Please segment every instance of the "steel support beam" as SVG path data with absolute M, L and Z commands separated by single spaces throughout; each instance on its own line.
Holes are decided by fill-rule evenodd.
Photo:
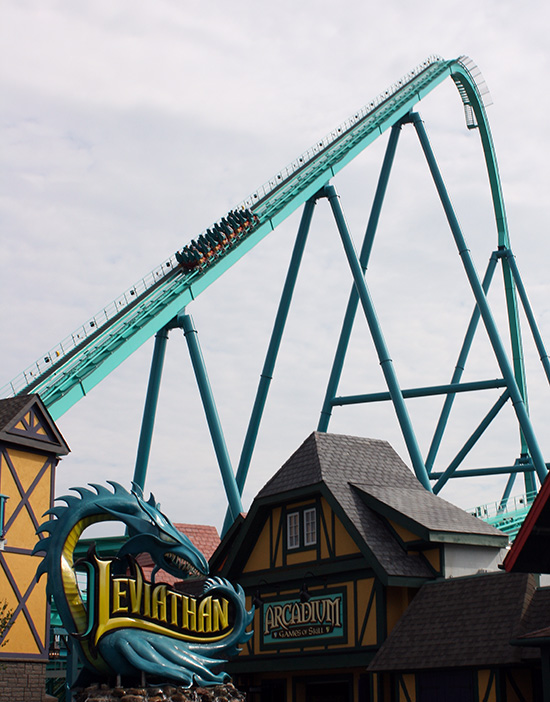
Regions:
M 484 381 L 474 381 L 466 383 L 460 383 L 436 386 L 429 386 L 417 388 L 403 389 L 402 394 L 405 399 L 442 395 L 454 394 L 466 392 L 505 387 L 507 383 L 502 379 Z M 391 396 L 389 392 L 379 392 L 360 395 L 335 397 L 331 404 L 334 406 L 339 406 L 357 404 L 363 404 L 391 400 Z
M 516 381 L 513 368 L 509 361 L 480 280 L 448 195 L 440 172 L 419 114 L 415 113 L 412 119 L 418 135 L 441 201 L 460 256 L 485 326 L 498 363 L 509 390 L 519 424 L 524 435 L 540 481 L 543 482 L 548 472 L 528 414 L 526 404 Z
M 479 307 L 476 305 L 472 314 L 467 330 L 462 347 L 459 354 L 451 381 L 451 384 L 459 383 L 464 372 L 466 363 L 479 322 L 480 316 Z M 454 395 L 448 395 L 443 406 L 426 459 L 426 466 L 429 474 L 430 474 L 436 458 L 450 414 L 454 401 Z M 489 290 L 496 266 L 497 262 L 497 255 L 493 252 L 490 258 L 484 278 L 483 283 L 483 289 L 486 294 Z
M 532 308 L 529 301 L 526 290 L 520 275 L 515 258 L 509 248 L 506 253 L 506 258 L 515 282 L 518 293 L 527 318 L 540 359 L 548 381 L 550 382 L 550 364 L 549 357 L 535 319 Z
M 296 239 L 279 304 L 255 399 L 236 474 L 236 483 L 241 496 L 244 488 L 257 438 L 259 429 L 273 374 L 293 295 L 298 274 L 311 224 L 314 209 L 316 202 L 316 197 L 312 197 L 305 204 Z M 231 524 L 229 510 L 225 518 L 222 533 L 222 537 Z
M 142 421 L 135 466 L 133 482 L 143 490 L 145 483 L 155 421 L 162 374 L 169 331 L 168 325 L 157 332 L 155 339 L 154 349 Z
M 327 432 L 332 410 L 333 403 L 339 384 L 345 358 L 359 301 L 357 290 L 354 284 L 351 290 L 334 359 L 318 426 L 318 431 Z M 360 255 L 360 262 L 363 274 L 367 268 L 377 227 L 397 147 L 401 126 L 401 121 L 392 126 L 386 150 L 364 239 Z
M 371 296 L 367 286 L 362 268 L 352 239 L 334 186 L 326 186 L 323 190 L 323 194 L 328 198 L 337 225 L 359 297 L 365 315 L 397 416 L 410 457 L 413 469 L 418 479 L 425 488 L 431 492 L 431 487 L 424 463 L 422 458 L 393 364 L 379 323 Z
M 479 477 L 493 475 L 500 475 L 524 473 L 532 473 L 536 470 L 532 463 L 527 465 L 519 464 L 515 464 L 511 466 L 495 467 L 471 469 L 463 469 L 454 473 L 452 477 L 454 478 L 473 477 Z M 432 477 L 442 477 L 443 473 L 434 473 Z
M 181 325 L 188 347 L 212 440 L 228 501 L 232 519 L 235 520 L 242 511 L 242 507 L 240 495 L 236 482 L 217 410 L 198 338 L 198 333 L 194 325 L 192 316 L 183 312 L 178 315 L 178 325 Z
M 510 396 L 508 389 L 506 389 L 469 438 L 456 456 L 451 462 L 446 470 L 439 477 L 433 489 L 437 495 L 449 479 L 457 475 L 456 470 L 477 442 L 508 400 Z M 433 479 L 437 477 L 434 472 L 429 476 Z

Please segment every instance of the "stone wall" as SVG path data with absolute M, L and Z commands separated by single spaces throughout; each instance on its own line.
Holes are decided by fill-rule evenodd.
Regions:
M 20 661 L 22 662 L 0 660 L 0 702 L 43 702 L 46 700 L 45 683 L 45 672 L 46 664 L 43 662 L 38 662 Z
M 188 689 L 171 685 L 152 686 L 140 688 L 128 688 L 120 687 L 110 688 L 106 685 L 95 684 L 75 694 L 75 702 L 245 702 L 245 695 L 237 690 L 232 684 L 230 683 L 212 687 L 204 688 L 197 686 Z

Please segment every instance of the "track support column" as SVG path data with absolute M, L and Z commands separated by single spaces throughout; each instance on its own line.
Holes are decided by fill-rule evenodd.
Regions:
M 259 383 L 236 474 L 236 480 L 240 495 L 242 495 L 246 481 L 261 421 L 272 379 L 278 353 L 286 324 L 298 274 L 309 232 L 317 197 L 315 196 L 306 201 L 303 212 L 283 289 Z M 230 516 L 228 511 L 223 525 L 222 536 L 230 526 Z
M 505 348 L 501 339 L 484 291 L 446 189 L 422 121 L 418 113 L 414 113 L 411 117 L 416 130 L 425 156 L 427 161 L 465 270 L 498 363 L 507 385 L 517 418 L 530 451 L 539 480 L 543 482 L 548 472 L 529 417 L 524 399 L 521 393 L 511 364 L 507 356 Z
M 327 432 L 332 410 L 332 402 L 336 396 L 342 372 L 344 362 L 359 301 L 359 297 L 356 287 L 352 286 L 335 355 L 318 426 L 318 431 Z M 363 243 L 360 256 L 360 262 L 363 273 L 366 271 L 390 175 L 397 147 L 402 122 L 393 125 L 388 142 Z
M 413 469 L 419 481 L 428 491 L 432 491 L 429 479 L 420 451 L 404 399 L 395 371 L 376 313 L 351 236 L 348 229 L 339 200 L 334 186 L 325 186 L 322 192 L 328 199 L 332 209 L 348 260 L 358 295 L 362 305 L 388 388 L 411 460 Z
M 147 471 L 158 402 L 161 380 L 170 325 L 168 325 L 157 332 L 155 336 L 155 343 L 144 409 L 136 460 L 133 482 L 143 490 Z
M 480 316 L 479 307 L 476 305 L 472 314 L 467 330 L 463 344 L 459 354 L 451 380 L 451 384 L 459 383 L 464 372 L 466 363 L 478 325 Z M 426 466 L 429 474 L 431 473 L 443 436 L 447 423 L 455 398 L 455 394 L 448 394 L 445 399 L 444 403 L 426 460 Z M 491 283 L 497 263 L 497 257 L 494 251 L 490 258 L 484 278 L 483 283 L 483 289 L 487 294 Z
M 232 519 L 235 520 L 242 511 L 242 505 L 240 495 L 232 468 L 226 444 L 203 357 L 198 338 L 198 334 L 191 316 L 183 311 L 178 316 L 178 325 L 182 327 L 185 338 L 187 342 L 192 363 L 204 408 L 214 448 L 220 469 L 228 501 Z

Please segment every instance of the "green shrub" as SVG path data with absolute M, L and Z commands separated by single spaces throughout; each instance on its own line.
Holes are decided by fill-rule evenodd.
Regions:
M 11 621 L 13 613 L 13 610 L 9 608 L 8 604 L 6 600 L 0 600 L 0 639 L 4 634 L 8 630 L 12 623 Z M 0 644 L 0 647 L 4 646 L 7 642 L 7 638 L 4 638 Z

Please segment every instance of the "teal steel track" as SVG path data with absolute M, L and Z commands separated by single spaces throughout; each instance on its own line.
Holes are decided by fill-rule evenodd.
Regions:
M 303 204 L 326 186 L 333 177 L 383 133 L 404 118 L 414 106 L 448 77 L 452 77 L 463 100 L 468 126 L 479 128 L 488 171 L 498 232 L 498 245 L 508 248 L 509 240 L 504 205 L 495 153 L 479 87 L 470 60 L 465 57 L 449 61 L 436 57 L 430 57 L 317 143 L 240 204 L 249 208 L 259 217 L 259 224 L 234 246 L 200 270 L 184 271 L 173 256 L 159 266 L 149 278 L 132 287 L 99 315 L 86 322 L 82 327 L 3 388 L 2 397 L 38 392 L 54 419 L 60 417 L 144 343 L 174 319 L 180 311 Z M 514 281 L 507 267 L 505 271 L 509 321 L 513 351 L 514 374 L 525 403 L 527 398 Z

